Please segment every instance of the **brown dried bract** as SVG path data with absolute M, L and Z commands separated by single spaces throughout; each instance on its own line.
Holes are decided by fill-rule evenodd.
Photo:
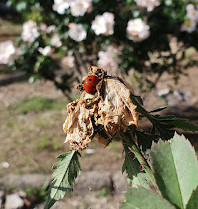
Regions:
M 105 71 L 100 68 L 94 67 L 92 66 L 90 69 L 92 75 L 96 75 L 100 77 L 100 81 L 96 87 L 97 91 L 95 95 L 91 95 L 83 91 L 79 98 L 74 102 L 68 104 L 67 109 L 67 118 L 63 126 L 64 131 L 67 133 L 66 142 L 70 142 L 71 149 L 76 150 L 81 150 L 85 149 L 92 139 L 94 135 L 94 127 L 101 125 L 103 126 L 105 131 L 109 138 L 111 138 L 120 131 L 126 131 L 127 127 L 133 125 L 137 126 L 138 117 L 138 113 L 136 111 L 136 106 L 132 102 L 130 98 L 130 91 L 125 84 L 118 79 L 114 77 L 107 76 Z

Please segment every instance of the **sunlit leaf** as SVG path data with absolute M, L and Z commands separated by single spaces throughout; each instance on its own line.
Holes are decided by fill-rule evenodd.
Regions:
M 80 164 L 79 164 L 77 152 L 73 151 L 70 151 L 57 157 L 58 159 L 59 157 L 60 161 L 54 164 L 53 169 L 55 169 L 54 173 L 52 175 L 52 180 L 53 178 L 51 185 L 47 202 L 44 209 L 48 209 L 51 208 L 54 203 L 65 196 L 65 193 L 72 190 L 74 182 L 76 178 L 80 172 Z
M 161 141 L 157 144 L 153 144 L 151 151 L 151 155 L 152 165 L 156 182 L 164 198 L 168 200 L 173 204 L 178 206 L 180 208 L 185 208 L 186 205 L 190 197 L 193 190 L 195 190 L 198 185 L 198 164 L 196 155 L 194 150 L 189 141 L 185 139 L 186 138 L 175 133 L 173 139 L 165 142 Z

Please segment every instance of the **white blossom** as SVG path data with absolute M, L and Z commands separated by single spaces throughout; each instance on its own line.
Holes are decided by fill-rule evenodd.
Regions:
M 74 56 L 67 56 L 63 58 L 61 62 L 61 63 L 64 67 L 68 67 L 71 68 L 75 66 L 75 60 Z
M 98 54 L 99 59 L 98 62 L 98 66 L 104 68 L 106 71 L 107 69 L 108 74 L 115 75 L 119 74 L 119 65 L 121 61 L 121 58 L 120 60 L 119 56 L 121 53 L 121 49 L 117 48 L 113 46 L 108 46 L 108 47 L 106 51 L 100 51 Z
M 184 32 L 193 33 L 191 32 L 195 31 L 196 27 L 196 22 L 190 19 L 187 20 L 183 23 L 181 27 L 181 31 L 186 31 Z
M 55 47 L 59 47 L 62 46 L 62 41 L 61 43 L 60 38 L 58 34 L 56 33 L 52 36 L 51 41 L 51 45 Z
M 71 0 L 54 0 L 53 9 L 55 11 L 60 14 L 64 14 L 66 9 L 68 9 L 70 5 L 70 3 L 73 1 Z
M 140 7 L 147 8 L 147 11 L 150 12 L 156 7 L 160 5 L 160 1 L 158 0 L 135 0 L 136 4 Z
M 150 34 L 150 28 L 142 19 L 138 18 L 137 19 L 133 19 L 129 20 L 127 27 L 128 38 L 131 40 L 133 40 L 135 42 L 139 42 L 144 40 L 148 38 Z
M 79 42 L 85 39 L 87 35 L 87 33 L 85 29 L 84 29 L 82 24 L 70 23 L 69 25 L 69 29 L 68 33 L 71 38 L 77 42 Z
M 71 14 L 74 16 L 84 16 L 84 15 L 87 11 L 92 5 L 92 4 L 91 0 L 73 0 L 70 5 L 71 9 Z
M 43 48 L 39 47 L 38 50 L 42 55 L 47 56 L 51 55 L 52 51 L 51 47 L 49 46 L 47 46 Z
M 197 24 L 198 20 L 198 11 L 194 5 L 193 4 L 189 4 L 186 6 L 186 10 L 187 14 L 186 13 L 187 19 L 188 17 L 191 21 L 195 21 Z
M 15 47 L 14 46 L 12 41 L 4 41 L 6 42 L 1 42 L 0 45 L 0 64 L 9 64 L 9 62 L 13 61 L 16 57 L 17 51 Z
M 115 23 L 114 18 L 114 14 L 108 12 L 104 12 L 106 13 L 103 13 L 103 15 L 99 15 L 94 18 L 96 19 L 92 22 L 92 26 L 91 27 L 93 31 L 94 29 L 95 34 L 98 35 L 102 34 L 107 35 L 112 35 L 114 32 L 114 25 Z
M 28 42 L 32 42 L 40 35 L 38 31 L 37 25 L 34 21 L 30 20 L 26 22 L 23 25 L 23 29 L 22 33 L 21 37 L 22 35 L 22 40 Z

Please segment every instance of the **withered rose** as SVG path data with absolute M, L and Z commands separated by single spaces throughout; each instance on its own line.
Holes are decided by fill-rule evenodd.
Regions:
M 128 126 L 134 125 L 137 126 L 138 117 L 138 113 L 136 111 L 136 106 L 132 102 L 130 98 L 130 91 L 122 81 L 122 80 L 116 77 L 112 77 L 105 74 L 107 73 L 102 69 L 93 66 L 89 68 L 91 75 L 97 76 L 100 81 L 97 85 L 95 95 L 88 94 L 84 91 L 83 86 L 84 78 L 82 84 L 77 87 L 81 92 L 80 97 L 76 101 L 72 102 L 67 105 L 67 112 L 68 114 L 65 122 L 63 125 L 63 129 L 67 134 L 66 138 L 66 142 L 69 142 L 71 149 L 76 150 L 84 150 L 91 141 L 95 134 L 98 127 L 103 127 L 108 137 L 109 138 L 113 138 L 115 134 L 121 131 L 125 132 Z M 101 139 L 101 135 L 97 134 L 97 138 Z

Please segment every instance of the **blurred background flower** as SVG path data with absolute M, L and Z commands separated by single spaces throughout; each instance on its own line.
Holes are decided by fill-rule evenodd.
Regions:
M 153 10 L 155 7 L 160 5 L 160 1 L 158 0 L 135 0 L 136 4 L 140 7 L 146 8 L 148 12 L 154 11 Z
M 39 47 L 38 50 L 42 55 L 47 56 L 51 55 L 52 51 L 51 47 L 49 46 L 47 46 L 43 48 Z
M 91 6 L 92 5 L 91 0 L 73 0 L 70 5 L 71 9 L 71 14 L 74 16 L 84 16 L 84 15 Z
M 23 41 L 32 42 L 40 35 L 38 31 L 37 25 L 34 21 L 30 20 L 26 22 L 23 25 L 23 30 L 21 36 Z
M 100 51 L 98 54 L 99 59 L 98 60 L 98 67 L 102 67 L 103 68 L 107 71 L 109 75 L 118 75 L 120 73 L 119 69 L 119 65 L 121 62 L 121 58 L 120 60 L 119 56 L 121 53 L 122 52 L 121 49 L 118 48 L 113 46 L 108 46 L 107 50 L 105 51 Z
M 92 25 L 91 27 L 94 31 L 96 35 L 104 34 L 105 35 L 112 35 L 114 32 L 114 15 L 112 13 L 106 12 L 102 15 L 98 15 L 96 16 L 94 22 L 93 20 Z
M 66 9 L 68 9 L 70 5 L 70 3 L 73 1 L 71 0 L 54 0 L 54 3 L 52 7 L 54 11 L 58 12 L 60 14 L 64 14 Z
M 75 67 L 75 57 L 73 56 L 67 56 L 63 58 L 61 62 L 64 67 L 69 67 L 70 68 Z
M 0 64 L 8 64 L 13 61 L 16 57 L 16 47 L 15 49 L 14 45 L 12 41 L 4 41 L 6 42 L 1 42 L 0 45 Z
M 68 33 L 71 38 L 77 42 L 79 42 L 85 39 L 87 35 L 87 33 L 85 29 L 84 29 L 82 24 L 80 24 L 70 23 L 69 25 L 69 29 Z
M 135 42 L 139 42 L 144 40 L 149 37 L 150 33 L 149 29 L 151 28 L 146 24 L 146 23 L 141 20 L 143 19 L 138 18 L 137 19 L 131 20 L 130 19 L 127 25 L 127 29 L 128 37 L 129 39 L 134 41 Z

